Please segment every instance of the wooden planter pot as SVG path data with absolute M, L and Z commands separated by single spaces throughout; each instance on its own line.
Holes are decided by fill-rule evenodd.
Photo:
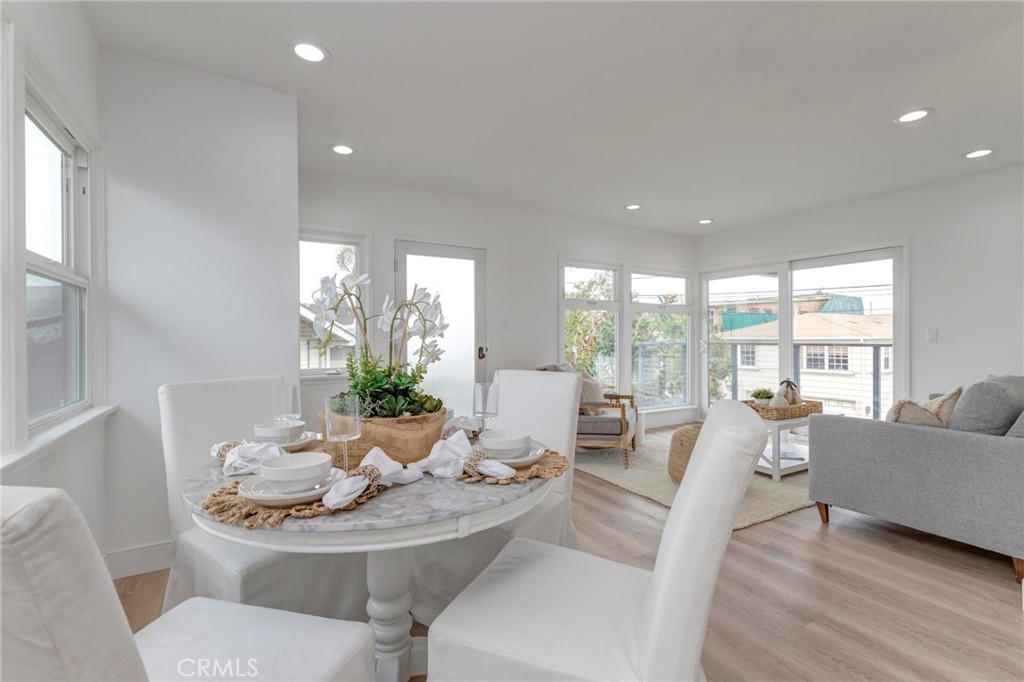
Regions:
M 440 439 L 445 418 L 445 410 L 437 412 L 405 417 L 389 418 L 370 418 L 362 420 L 361 429 L 361 437 L 348 443 L 349 467 L 354 468 L 373 447 L 379 447 L 392 459 L 403 464 L 408 464 L 425 458 L 429 455 L 433 445 Z M 335 466 L 343 467 L 343 443 L 327 441 L 325 448 L 332 456 Z M 325 413 L 319 412 L 321 433 L 326 434 Z

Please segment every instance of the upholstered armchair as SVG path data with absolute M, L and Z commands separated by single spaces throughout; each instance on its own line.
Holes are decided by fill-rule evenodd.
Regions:
M 629 469 L 629 450 L 636 450 L 637 411 L 634 396 L 629 394 L 604 393 L 601 401 L 580 401 L 581 412 L 578 418 L 577 429 L 577 447 L 621 447 L 623 454 L 623 467 Z
M 637 410 L 634 396 L 629 394 L 603 393 L 598 383 L 591 377 L 583 373 L 580 412 L 578 419 L 576 443 L 577 447 L 594 447 L 598 448 L 621 447 L 623 454 L 623 467 L 629 469 L 629 452 L 636 449 Z M 537 367 L 537 371 L 552 371 L 578 373 L 571 365 L 563 363 Z

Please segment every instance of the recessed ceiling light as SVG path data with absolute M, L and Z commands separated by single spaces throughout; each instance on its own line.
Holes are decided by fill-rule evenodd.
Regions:
M 984 157 L 989 155 L 993 153 L 993 149 L 986 148 L 972 151 L 964 154 L 964 158 L 971 159 L 975 159 Z
M 332 146 L 332 151 L 338 154 L 343 155 L 350 155 L 354 153 L 355 149 L 350 146 L 342 144 L 337 144 Z
M 314 43 L 304 41 L 293 44 L 293 52 L 300 58 L 308 62 L 315 63 L 323 63 L 328 60 L 329 54 L 325 48 Z
M 706 219 L 702 219 L 698 220 L 698 223 L 703 225 L 710 224 L 714 222 L 713 219 L 704 218 Z
M 637 210 L 641 208 L 641 204 L 629 204 L 624 207 L 627 210 Z
M 926 109 L 920 109 L 907 112 L 894 119 L 896 123 L 910 123 L 918 121 L 933 113 L 932 109 L 924 108 Z

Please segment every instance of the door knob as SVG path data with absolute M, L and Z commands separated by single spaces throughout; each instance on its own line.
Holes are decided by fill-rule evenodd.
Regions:
M 485 359 L 487 354 L 488 349 L 480 345 L 477 350 L 477 359 Z

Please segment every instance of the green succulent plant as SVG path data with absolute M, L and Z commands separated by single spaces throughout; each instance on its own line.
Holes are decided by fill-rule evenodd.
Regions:
M 752 398 L 757 399 L 770 399 L 774 397 L 774 393 L 771 389 L 763 388 L 759 388 L 754 390 L 751 394 Z

